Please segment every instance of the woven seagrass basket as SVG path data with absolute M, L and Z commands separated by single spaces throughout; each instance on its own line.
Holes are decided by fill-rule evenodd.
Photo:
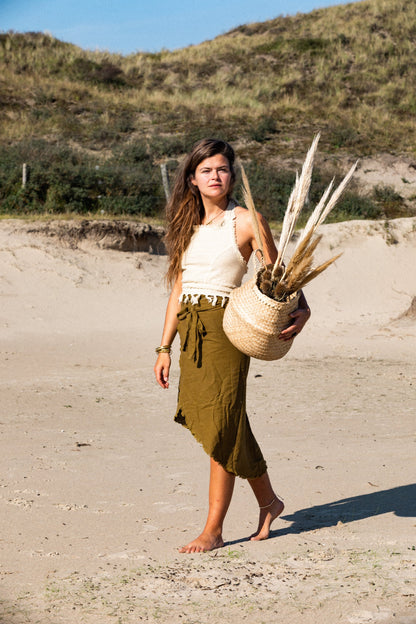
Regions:
M 231 343 L 242 352 L 252 357 L 263 360 L 276 360 L 282 358 L 289 350 L 294 340 L 283 341 L 278 338 L 281 331 L 290 325 L 292 321 L 290 314 L 298 308 L 299 293 L 293 293 L 286 302 L 278 302 L 270 298 L 261 292 L 256 283 L 258 277 L 255 276 L 241 286 L 231 291 L 229 301 L 224 312 L 223 323 L 223 329 Z
M 302 235 L 287 266 L 283 262 L 283 257 L 294 230 L 299 215 L 308 194 L 312 176 L 313 161 L 319 139 L 319 133 L 314 139 L 306 157 L 300 177 L 296 176 L 296 182 L 288 203 L 282 225 L 282 229 L 277 250 L 277 258 L 268 277 L 259 272 L 249 281 L 231 291 L 230 298 L 224 313 L 223 326 L 225 333 L 232 344 L 245 354 L 261 360 L 275 360 L 283 357 L 290 349 L 293 339 L 287 341 L 279 340 L 279 334 L 292 324 L 291 313 L 297 309 L 302 288 L 337 259 L 339 254 L 314 269 L 311 268 L 313 252 L 321 237 L 313 238 L 315 231 L 335 205 L 357 166 L 356 162 L 331 196 L 332 181 L 309 218 Z M 269 270 L 264 263 L 263 243 L 260 231 L 259 223 L 247 177 L 241 164 L 241 170 L 243 181 L 243 194 L 251 219 L 258 252 L 262 258 L 263 268 Z M 273 282 L 281 286 L 280 293 L 291 292 L 285 302 L 276 301 L 272 296 L 278 294 Z M 264 286 L 268 282 L 274 289 L 269 297 L 261 291 L 257 284 Z M 278 278 L 278 269 L 283 271 Z M 269 285 L 264 292 L 270 292 Z M 301 273 L 308 267 L 305 275 Z

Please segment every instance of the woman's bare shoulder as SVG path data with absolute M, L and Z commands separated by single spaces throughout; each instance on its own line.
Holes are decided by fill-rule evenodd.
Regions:
M 236 205 L 234 208 L 236 216 L 239 216 L 243 214 L 248 214 L 248 210 L 245 208 L 239 205 Z
M 249 210 L 239 205 L 235 207 L 235 212 L 236 216 L 242 224 L 251 224 L 252 222 L 252 217 Z M 260 213 L 256 211 L 256 214 L 259 221 L 259 223 L 263 224 L 266 221 L 264 217 Z

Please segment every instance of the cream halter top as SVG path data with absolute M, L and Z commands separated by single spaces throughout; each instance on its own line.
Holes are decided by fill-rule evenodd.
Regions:
M 237 247 L 235 226 L 236 222 L 235 208 L 236 204 L 232 199 L 226 209 L 223 220 L 218 225 L 214 224 L 195 226 L 193 235 L 182 259 L 182 292 L 180 298 L 181 302 L 196 304 L 202 295 L 206 296 L 214 306 L 220 296 L 224 305 L 232 289 L 241 285 L 241 281 L 247 270 L 247 264 Z

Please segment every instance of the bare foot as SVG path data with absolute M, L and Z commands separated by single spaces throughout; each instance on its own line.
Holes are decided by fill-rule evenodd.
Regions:
M 272 503 L 267 507 L 260 510 L 259 523 L 257 531 L 254 534 L 250 536 L 250 540 L 255 541 L 265 540 L 269 537 L 270 531 L 270 527 L 272 523 L 282 512 L 284 508 L 284 504 L 280 499 L 276 497 Z
M 206 533 L 202 533 L 201 535 L 187 545 L 179 549 L 179 553 L 199 553 L 214 550 L 214 549 L 223 547 L 224 543 L 221 535 L 214 535 Z

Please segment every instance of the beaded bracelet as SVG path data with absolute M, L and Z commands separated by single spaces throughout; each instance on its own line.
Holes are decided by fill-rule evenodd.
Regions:
M 171 352 L 171 345 L 164 345 L 157 347 L 155 350 L 156 353 L 166 353 L 170 354 Z

